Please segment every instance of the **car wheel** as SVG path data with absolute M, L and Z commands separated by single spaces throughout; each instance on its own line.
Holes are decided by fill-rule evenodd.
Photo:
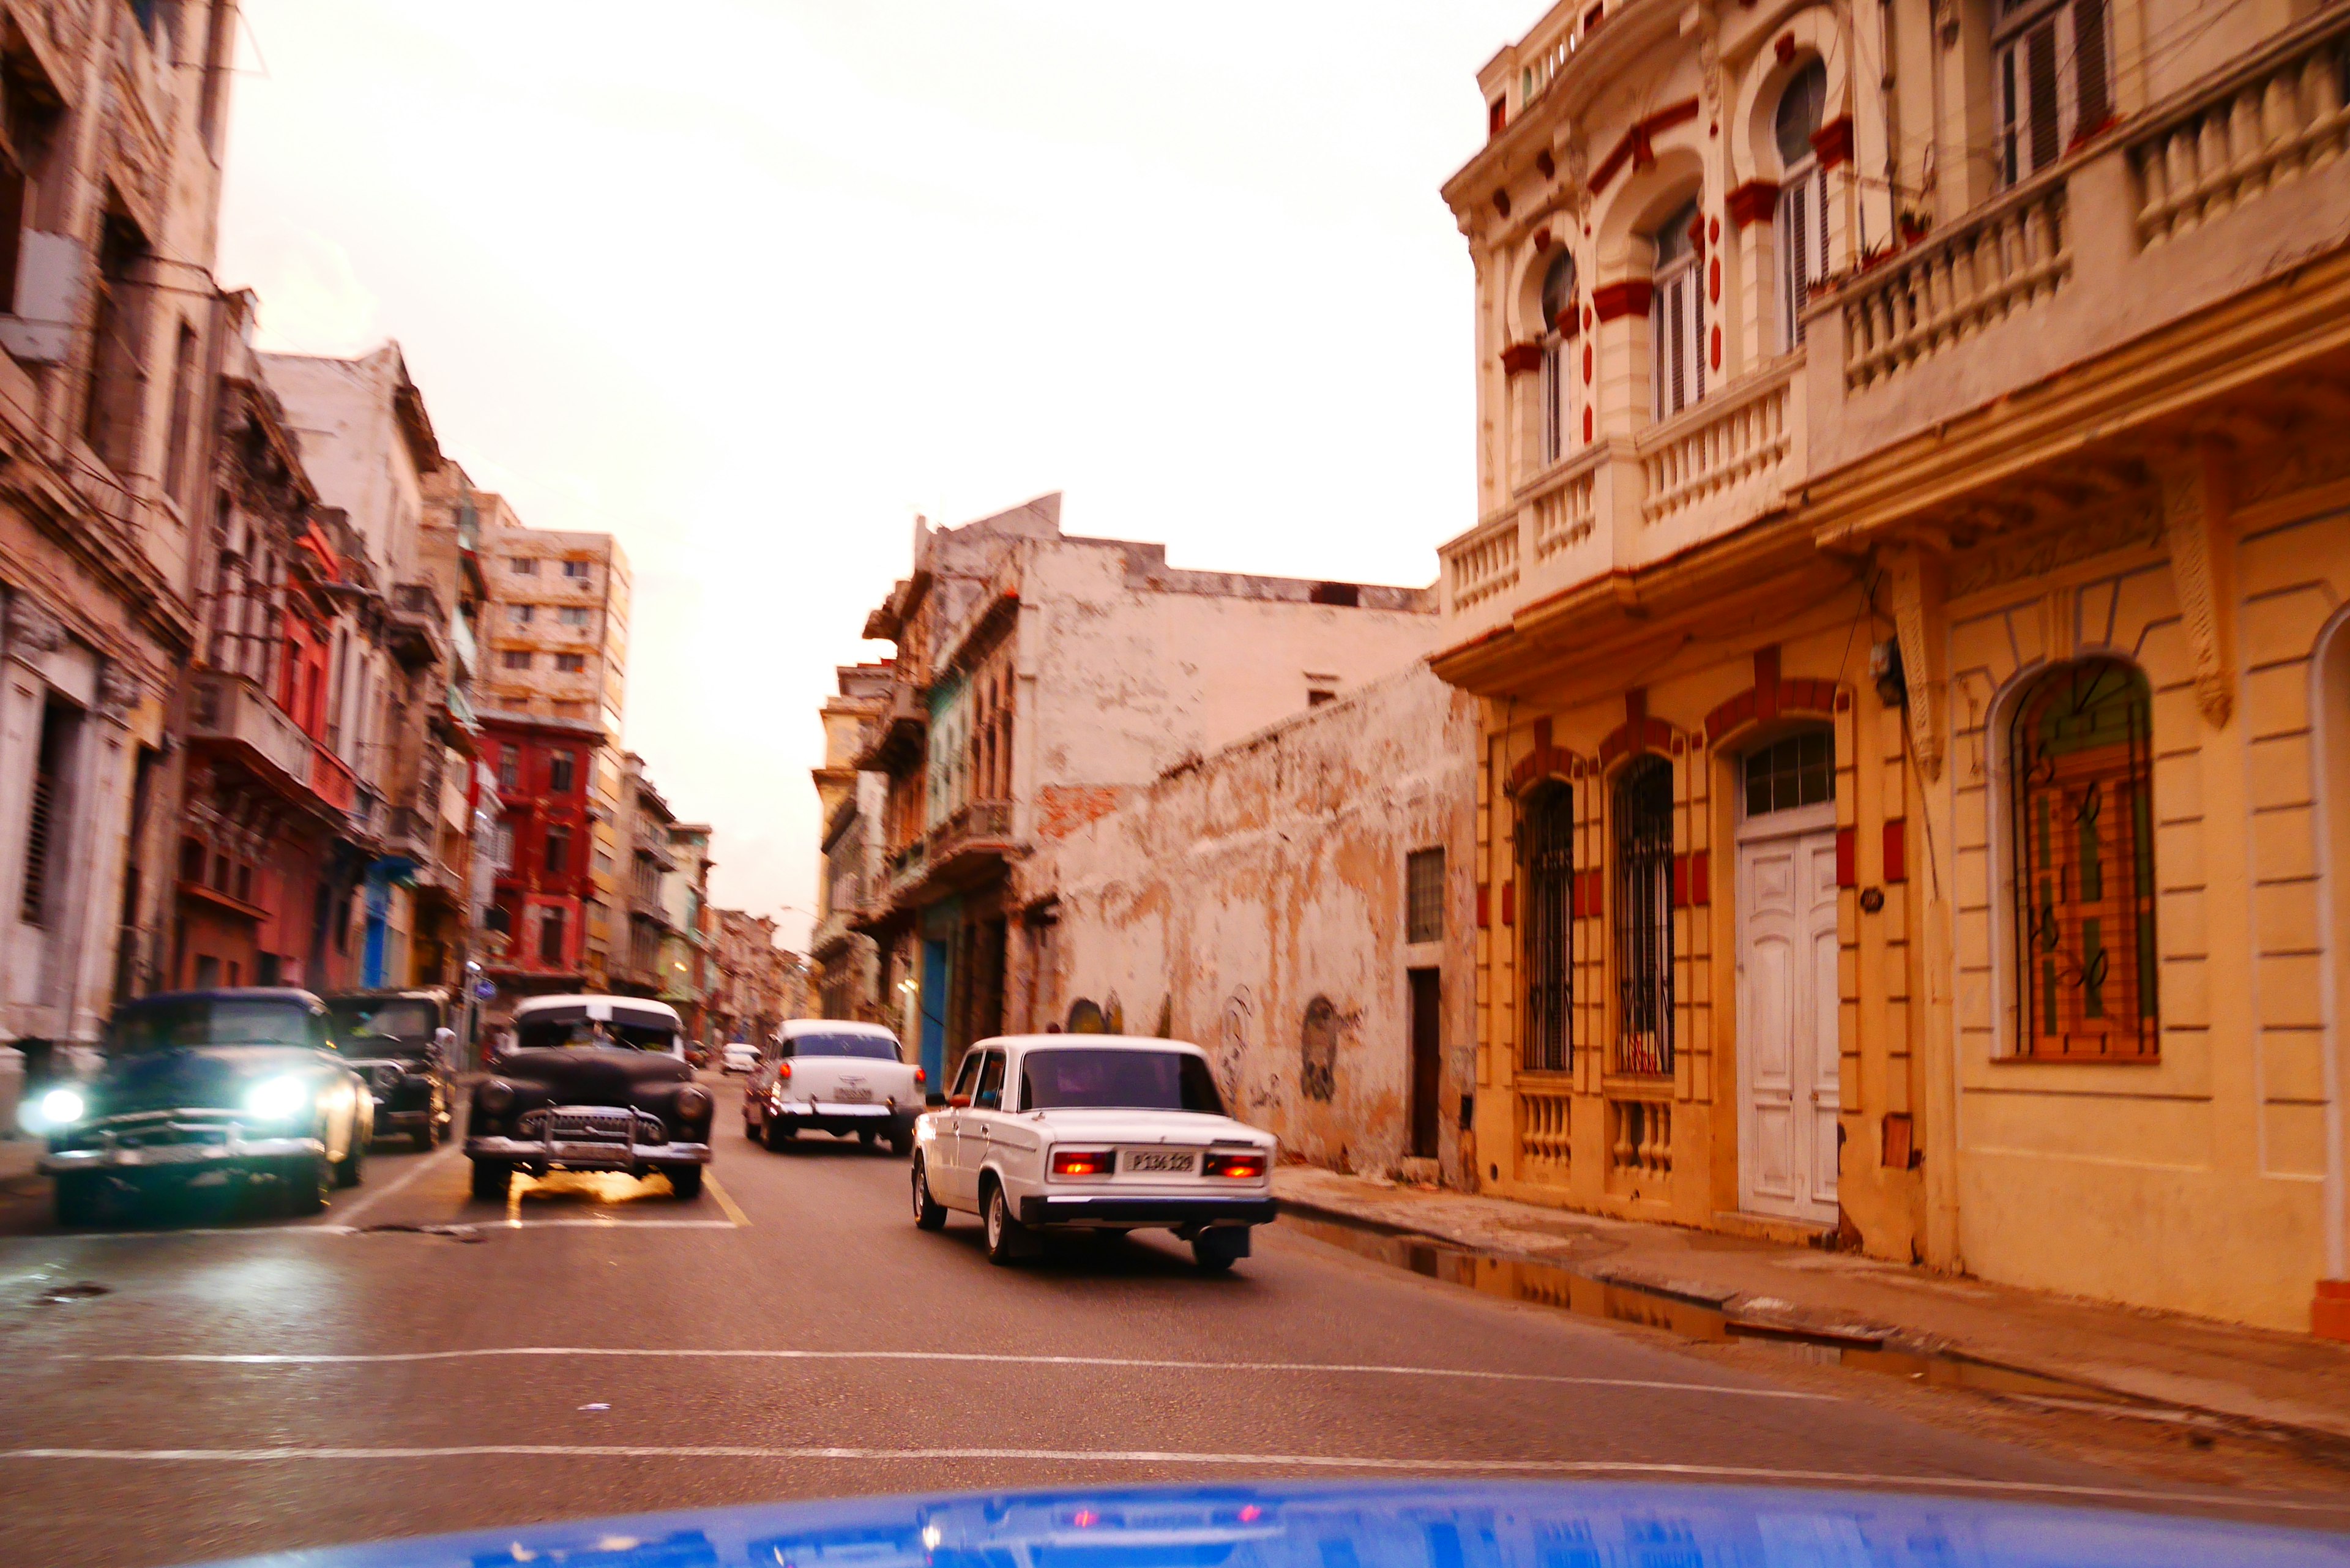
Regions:
M 872 1130 L 862 1130 L 858 1135 L 861 1146 L 868 1150 L 875 1147 L 879 1141 L 879 1133 Z
M 796 1137 L 796 1129 L 771 1117 L 764 1125 L 763 1141 L 765 1147 L 772 1151 L 780 1151 L 785 1144 Z
M 935 1231 L 943 1229 L 947 1219 L 947 1210 L 936 1201 L 928 1187 L 924 1164 L 919 1158 L 911 1166 L 911 1194 L 915 1222 L 920 1229 Z
M 914 1142 L 912 1132 L 909 1131 L 891 1135 L 889 1145 L 891 1155 L 896 1158 L 904 1158 L 911 1153 Z
M 1024 1253 L 1027 1238 L 1027 1229 L 1012 1217 L 1003 1189 L 1000 1184 L 990 1184 L 984 1201 L 984 1218 L 986 1250 L 989 1261 L 999 1266 L 1008 1266 Z
M 324 1157 L 298 1158 L 288 1162 L 283 1171 L 283 1205 L 286 1212 L 295 1217 L 318 1214 L 327 1208 L 337 1177 L 336 1166 Z
M 1197 1267 L 1203 1272 L 1219 1274 L 1230 1272 L 1235 1262 L 1248 1252 L 1248 1238 L 1245 1229 L 1229 1227 L 1203 1229 L 1193 1240 L 1192 1248 Z
M 55 1204 L 57 1222 L 62 1226 L 83 1226 L 97 1223 L 103 1216 L 104 1178 L 88 1173 L 67 1173 L 55 1178 Z
M 435 1114 L 428 1109 L 426 1122 L 412 1134 L 412 1140 L 417 1152 L 430 1153 L 438 1144 L 441 1137 L 441 1125 Z
M 704 1168 L 698 1164 L 671 1168 L 664 1171 L 675 1198 L 681 1201 L 693 1201 L 700 1198 L 703 1189 Z
M 367 1147 L 359 1127 L 354 1125 L 346 1157 L 333 1165 L 333 1180 L 336 1187 L 343 1189 L 358 1188 L 362 1183 L 364 1177 L 364 1161 Z
M 471 1194 L 476 1199 L 504 1200 L 507 1194 L 511 1184 L 512 1167 L 502 1161 L 476 1158 L 473 1163 L 471 1179 Z
M 761 1139 L 761 1129 L 746 1116 L 743 1121 L 743 1135 L 748 1139 L 755 1142 Z

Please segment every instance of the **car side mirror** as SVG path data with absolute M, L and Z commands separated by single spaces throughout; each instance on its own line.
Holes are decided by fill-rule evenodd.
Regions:
M 949 1096 L 945 1103 L 951 1108 L 969 1108 L 972 1104 L 971 1096 L 961 1095 Z

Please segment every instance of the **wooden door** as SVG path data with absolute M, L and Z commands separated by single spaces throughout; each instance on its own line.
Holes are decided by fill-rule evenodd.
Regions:
M 1419 1158 L 1437 1158 L 1439 1150 L 1440 1064 L 1440 972 L 1433 968 L 1408 971 L 1410 990 L 1411 1154 Z
M 1739 846 L 1739 1037 L 1741 1202 L 1750 1211 L 1831 1222 L 1836 1216 L 1838 1071 L 1835 844 L 1832 829 L 1749 839 Z

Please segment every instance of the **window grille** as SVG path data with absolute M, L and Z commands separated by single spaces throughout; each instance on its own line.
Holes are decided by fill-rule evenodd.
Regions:
M 2064 668 L 2049 676 L 2021 705 L 2011 728 L 2019 1054 L 2055 1060 L 2148 1060 L 2158 1054 L 2150 748 L 2150 695 L 2143 674 L 2118 661 L 2095 660 Z
M 1626 1074 L 1666 1075 L 1673 1066 L 1672 911 L 1673 835 L 1673 787 L 1671 765 L 1666 758 L 1650 756 L 1631 764 L 1615 788 L 1615 925 L 1618 1019 L 1616 1071 Z
M 1694 234 L 1700 221 L 1694 202 L 1675 213 L 1653 235 L 1657 252 L 1653 303 L 1655 417 L 1661 421 L 1704 397 L 1706 326 L 1699 246 Z
M 1997 122 L 1996 164 L 2001 184 L 2013 184 L 2053 164 L 2076 140 L 2104 125 L 2113 113 L 2107 0 L 2066 0 L 2053 5 L 2012 0 L 2003 5 L 1994 45 Z
M 44 710 L 26 835 L 19 919 L 36 927 L 47 924 L 47 882 L 55 856 L 60 790 L 71 739 L 73 711 L 52 701 Z
M 559 794 L 570 793 L 574 786 L 576 761 L 575 755 L 567 752 L 557 752 L 551 755 L 549 763 L 548 786 L 550 793 Z
M 1411 853 L 1407 857 L 1407 941 L 1412 943 L 1434 942 L 1443 939 L 1444 850 L 1438 847 Z
M 1530 803 L 1521 826 L 1526 897 L 1523 913 L 1524 957 L 1527 981 L 1523 1064 L 1527 1071 L 1566 1071 L 1572 1066 L 1572 926 L 1574 802 L 1571 789 L 1564 785 L 1550 785 Z
M 509 557 L 509 566 L 512 575 L 529 576 L 537 576 L 538 560 L 534 557 Z

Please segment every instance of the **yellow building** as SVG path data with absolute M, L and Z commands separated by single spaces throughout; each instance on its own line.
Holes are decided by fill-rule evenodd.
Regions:
M 2269 3 L 2206 12 L 2166 0 L 1893 0 L 1885 7 L 1628 1 L 1555 9 L 1482 72 L 1491 140 L 1445 187 L 1477 267 L 1480 518 L 1443 549 L 1444 678 L 1482 697 L 1478 1174 L 1489 1189 L 1528 1199 L 1722 1230 L 1822 1239 L 2012 1282 L 2272 1325 L 2342 1330 L 2324 1284 L 2348 1276 L 2337 1020 L 2344 1012 L 2350 821 L 2350 7 Z

